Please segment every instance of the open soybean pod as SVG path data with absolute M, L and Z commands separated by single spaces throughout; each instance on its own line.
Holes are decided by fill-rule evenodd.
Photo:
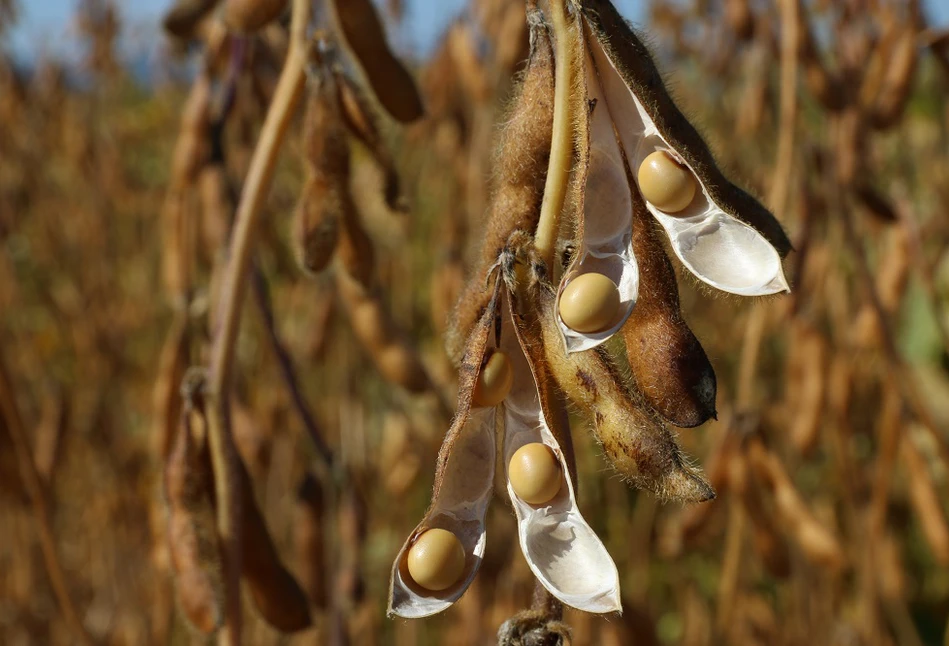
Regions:
M 678 446 L 674 435 L 644 400 L 642 395 L 627 385 L 603 347 L 574 353 L 568 352 L 562 337 L 555 309 L 555 293 L 544 283 L 543 268 L 535 266 L 529 290 L 530 296 L 536 304 L 547 366 L 559 386 L 593 421 L 595 434 L 611 463 L 620 474 L 638 487 L 651 491 L 661 498 L 686 502 L 702 502 L 715 498 L 715 493 L 700 471 L 690 465 Z
M 637 304 L 622 330 L 631 375 L 636 387 L 655 410 L 674 425 L 687 428 L 700 425 L 715 415 L 717 384 L 714 370 L 702 346 L 682 317 L 675 272 L 667 256 L 657 227 L 646 209 L 644 200 L 637 192 L 633 196 L 633 247 L 639 267 L 640 290 Z
M 496 406 L 475 407 L 473 397 L 490 333 L 494 330 L 499 305 L 500 281 L 495 273 L 493 296 L 472 330 L 460 368 L 457 412 L 439 452 L 431 505 L 396 557 L 391 576 L 388 614 L 408 618 L 420 618 L 443 611 L 458 600 L 473 580 L 482 562 L 486 543 L 485 516 L 492 496 L 496 457 Z M 423 568 L 426 588 L 415 580 Z M 412 557 L 416 577 L 409 570 Z M 458 543 L 464 557 L 459 560 Z M 428 556 L 436 563 L 425 563 Z
M 701 280 L 718 289 L 741 295 L 763 295 L 788 290 L 780 258 L 792 249 L 789 240 L 774 216 L 751 196 L 728 180 L 717 166 L 705 142 L 673 102 L 645 45 L 633 32 L 608 0 L 574 0 L 588 29 L 586 39 L 622 147 L 649 210 L 667 232 L 674 252 L 686 267 Z
M 577 352 L 598 346 L 620 330 L 634 308 L 639 290 L 639 272 L 632 244 L 632 192 L 621 151 L 613 129 L 614 121 L 586 47 L 580 46 L 575 51 L 579 69 L 585 70 L 572 100 L 577 101 L 577 137 L 580 159 L 572 181 L 572 201 L 576 222 L 575 252 L 571 264 L 563 276 L 557 298 L 558 322 L 569 352 Z
M 487 270 L 497 259 L 513 231 L 519 230 L 532 234 L 536 228 L 542 202 L 551 145 L 554 107 L 554 58 L 549 32 L 539 11 L 535 8 L 527 10 L 527 18 L 530 29 L 530 58 L 501 130 L 494 175 L 497 179 L 478 264 L 460 298 L 446 336 L 447 353 L 456 362 L 460 359 L 467 336 L 478 317 L 478 308 L 491 297 L 483 281 Z
M 502 404 L 504 438 L 502 452 L 506 473 L 507 489 L 516 515 L 521 549 L 532 572 L 550 593 L 566 605 L 591 613 L 605 613 L 621 611 L 619 578 L 615 564 L 601 541 L 580 513 L 576 498 L 569 422 L 562 396 L 548 370 L 539 331 L 513 313 L 520 307 L 512 291 L 505 299 L 509 308 L 503 313 L 501 346 L 511 359 L 514 376 L 512 389 Z M 539 504 L 531 504 L 518 494 L 516 466 L 512 461 L 524 447 L 536 447 L 537 443 L 547 447 L 556 459 L 562 479 L 554 497 Z
M 359 64 L 379 102 L 392 117 L 403 123 L 409 123 L 421 117 L 424 112 L 421 98 L 412 76 L 389 49 L 383 27 L 371 0 L 333 0 L 330 4 L 338 32 L 342 35 Z

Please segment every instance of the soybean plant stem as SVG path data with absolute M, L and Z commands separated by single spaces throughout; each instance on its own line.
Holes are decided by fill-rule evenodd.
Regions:
M 565 0 L 551 0 L 550 4 L 555 40 L 555 99 L 551 148 L 541 211 L 535 238 L 536 251 L 552 271 L 555 247 L 559 231 L 559 221 L 566 193 L 573 143 L 572 100 L 575 34 L 571 29 L 566 15 Z
M 225 579 L 225 623 L 219 635 L 219 644 L 240 644 L 241 626 L 240 570 L 241 562 L 240 523 L 241 501 L 239 464 L 229 427 L 229 389 L 231 384 L 233 357 L 240 324 L 240 316 L 252 258 L 257 222 L 271 182 L 279 150 L 304 87 L 306 57 L 306 30 L 310 12 L 310 0 L 294 0 L 293 4 L 288 53 L 253 155 L 237 209 L 222 288 L 222 294 L 210 362 L 209 380 L 211 403 L 209 414 L 209 443 L 212 456 L 216 496 L 219 502 L 217 524 L 224 555 Z

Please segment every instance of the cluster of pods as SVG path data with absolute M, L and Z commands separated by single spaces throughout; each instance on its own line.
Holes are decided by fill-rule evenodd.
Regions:
M 608 0 L 571 0 L 561 28 L 551 30 L 539 9 L 529 2 L 530 58 L 501 133 L 494 189 L 480 257 L 456 307 L 448 334 L 448 350 L 460 367 L 457 411 L 439 454 L 431 506 L 399 552 L 392 569 L 389 614 L 408 618 L 428 616 L 446 609 L 460 597 L 476 576 L 486 548 L 485 516 L 494 491 L 506 491 L 517 519 L 520 547 L 536 579 L 562 603 L 591 613 L 620 611 L 619 575 L 609 553 L 579 512 L 567 400 L 588 418 L 606 457 L 624 478 L 664 499 L 698 503 L 715 497 L 711 485 L 681 452 L 669 425 L 694 428 L 715 415 L 716 378 L 711 364 L 680 313 L 676 275 L 662 238 L 685 269 L 708 286 L 737 295 L 760 296 L 788 290 L 781 263 L 791 246 L 779 223 L 763 205 L 723 176 L 705 142 L 674 104 L 646 47 Z M 572 153 L 557 241 L 559 252 L 552 263 L 534 245 L 554 166 L 552 148 L 565 137 Z M 603 344 L 620 332 L 631 371 L 625 376 Z

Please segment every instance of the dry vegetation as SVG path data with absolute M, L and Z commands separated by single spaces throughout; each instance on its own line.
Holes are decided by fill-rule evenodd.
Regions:
M 510 231 L 534 227 L 560 154 L 574 173 L 557 187 L 569 210 L 583 207 L 584 158 L 558 146 L 551 51 L 520 1 L 474 0 L 429 57 L 406 66 L 380 45 L 402 22 L 403 2 L 387 2 L 378 22 L 366 0 L 268 2 L 183 0 L 165 21 L 175 55 L 198 62 L 194 78 L 142 87 L 132 80 L 114 51 L 121 20 L 106 0 L 85 0 L 77 16 L 86 58 L 72 67 L 44 61 L 28 73 L 0 58 L 0 644 L 171 644 L 219 642 L 259 644 L 486 644 L 556 644 L 568 629 L 574 644 L 850 644 L 871 646 L 949 644 L 949 245 L 949 32 L 930 29 L 916 0 L 651 0 L 647 37 L 676 100 L 708 139 L 721 167 L 773 210 L 795 247 L 783 263 L 792 294 L 746 299 L 714 292 L 666 257 L 650 228 L 630 242 L 644 267 L 635 327 L 666 316 L 675 325 L 647 333 L 648 361 L 622 347 L 640 340 L 628 327 L 605 351 L 553 354 L 557 330 L 539 317 L 554 303 L 543 271 L 577 250 L 538 239 L 536 251 Z M 561 607 L 535 580 L 518 546 L 518 527 L 506 498 L 487 506 L 487 543 L 477 576 L 455 606 L 430 619 L 386 618 L 392 562 L 430 503 L 438 447 L 484 415 L 469 410 L 482 355 L 495 340 L 495 310 L 506 322 L 500 348 L 525 356 L 537 380 L 541 420 L 558 418 L 560 387 L 572 397 L 572 438 L 559 421 L 551 430 L 586 518 L 617 566 L 623 613 L 601 616 Z M 633 426 L 697 408 L 681 427 L 707 419 L 704 402 L 669 401 L 673 379 L 697 379 L 715 368 L 717 420 L 674 434 L 708 480 L 682 465 L 693 487 L 684 494 L 647 470 L 653 444 L 617 458 L 616 419 Z M 458 447 L 438 460 L 438 488 L 478 478 Z M 675 342 L 700 364 L 644 387 Z M 699 504 L 666 503 L 615 476 L 603 453 L 637 484 L 679 498 L 718 498 Z M 573 391 L 564 374 L 583 368 L 595 379 L 603 399 Z M 16 2 L 0 0 L 0 35 L 16 20 Z M 754 225 L 782 252 L 781 234 L 761 220 Z M 588 432 L 591 407 L 602 446 Z M 634 222 L 647 211 L 634 193 Z M 513 260 L 532 259 L 530 278 Z M 519 74 L 531 92 L 516 93 Z

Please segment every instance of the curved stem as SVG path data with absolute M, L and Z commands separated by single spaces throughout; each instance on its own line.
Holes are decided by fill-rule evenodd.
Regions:
M 229 427 L 229 398 L 235 347 L 239 330 L 241 314 L 256 237 L 257 223 L 270 186 L 279 150 L 304 87 L 306 56 L 306 29 L 310 13 L 310 0 L 294 0 L 288 53 L 252 158 L 236 213 L 227 266 L 223 280 L 222 293 L 210 361 L 209 387 L 211 403 L 209 414 L 209 439 L 218 509 L 218 531 L 223 550 L 225 573 L 225 623 L 219 635 L 219 644 L 239 644 L 241 628 L 240 569 L 241 562 L 240 521 L 241 510 L 240 465 Z
M 573 141 L 573 130 L 571 93 L 573 85 L 573 50 L 575 34 L 571 31 L 566 14 L 565 0 L 550 0 L 555 40 L 555 99 L 551 148 L 541 212 L 535 237 L 535 246 L 539 255 L 551 270 L 559 228 L 559 221 L 567 189 Z

